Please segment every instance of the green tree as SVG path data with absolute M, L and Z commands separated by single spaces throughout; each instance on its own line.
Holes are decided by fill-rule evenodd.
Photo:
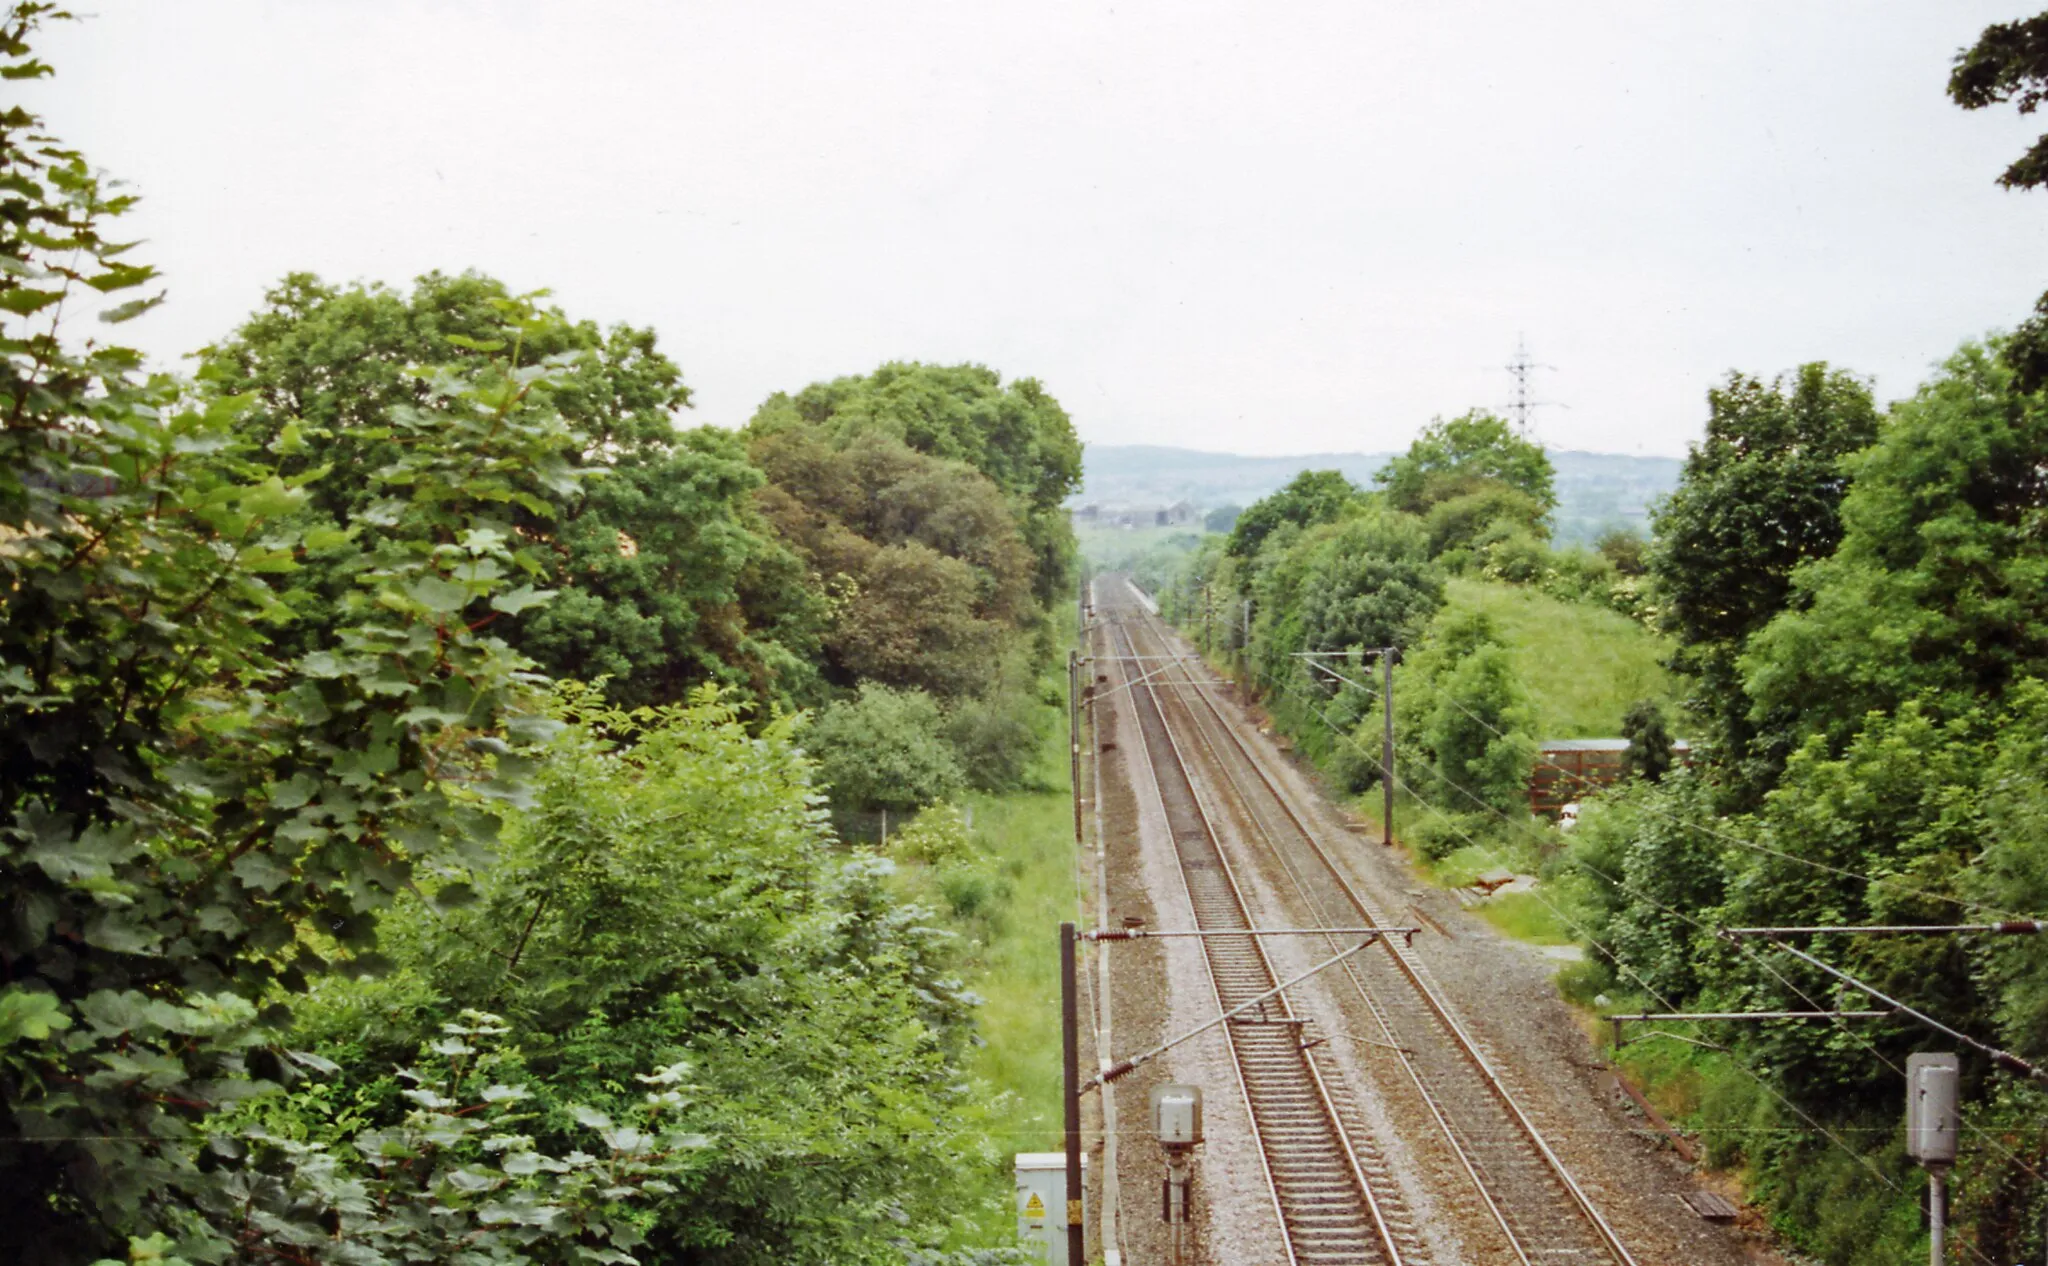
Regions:
M 0 385 L 0 568 L 0 885 L 11 897 L 0 913 L 0 1247 L 16 1262 L 77 1262 L 163 1228 L 200 1235 L 199 1211 L 218 1208 L 242 1180 L 233 1148 L 201 1155 L 207 1114 L 293 1077 L 275 1028 L 312 977 L 338 964 L 368 967 L 377 914 L 418 877 L 483 857 L 525 766 L 512 744 L 536 732 L 519 714 L 528 664 L 490 630 L 491 619 L 547 600 L 529 580 L 545 566 L 505 517 L 505 505 L 534 481 L 574 487 L 573 435 L 545 398 L 560 369 L 523 360 L 519 348 L 552 335 L 552 317 L 510 298 L 495 308 L 504 352 L 457 366 L 419 369 L 417 398 L 385 419 L 395 456 L 365 475 L 362 521 L 344 524 L 312 512 L 326 469 L 283 470 L 298 441 L 281 434 L 269 452 L 239 443 L 235 400 L 192 400 L 176 381 L 142 375 L 136 352 L 65 336 L 66 301 L 88 289 L 118 297 L 154 279 L 105 234 L 134 199 L 110 196 L 81 156 L 42 136 L 37 117 L 16 106 L 1 116 L 0 333 L 7 349 Z M 42 6 L 16 6 L 0 26 L 8 79 L 49 72 L 27 50 Z M 341 600 L 318 602 L 295 586 L 305 557 L 337 560 L 354 581 Z M 146 297 L 107 310 L 116 323 L 153 306 Z M 304 650 L 280 655 L 272 637 L 288 636 Z
M 1330 651 L 1412 644 L 1442 602 L 1442 578 L 1428 559 L 1426 539 L 1414 519 L 1379 511 L 1312 529 L 1295 541 L 1263 576 L 1257 595 L 1258 620 L 1254 647 L 1277 676 L 1293 671 L 1292 655 L 1298 651 Z
M 1554 471 L 1542 447 L 1518 433 L 1508 422 L 1484 410 L 1473 410 L 1453 419 L 1435 419 L 1402 455 L 1395 457 L 1377 473 L 1378 484 L 1394 508 L 1421 514 L 1437 503 L 1500 484 L 1536 500 L 1545 515 L 1555 508 Z
M 1754 818 L 1730 832 L 1764 846 L 1727 854 L 1727 898 L 1708 922 L 1734 926 L 1951 923 L 1961 873 L 1986 839 L 1979 798 L 1993 716 L 1981 711 L 1945 719 L 1916 699 L 1887 716 L 1872 716 L 1838 756 L 1816 735 L 1793 754 L 1778 785 Z M 1983 1039 L 1993 1036 L 1987 1005 L 1971 971 L 1969 949 L 1955 938 L 1848 938 L 1828 956 L 1835 964 L 1920 1009 L 1941 1015 Z M 1897 1079 L 1860 1044 L 1845 1045 L 1826 1032 L 1789 1028 L 1760 1031 L 1746 1045 L 1780 1073 L 1783 1088 L 1802 1103 L 1834 1112 L 1890 1107 Z M 1716 971 L 1720 993 L 1761 1009 L 1804 1006 L 1786 980 L 1814 999 L 1837 996 L 1830 978 L 1797 964 L 1776 963 L 1777 975 L 1751 955 L 1731 955 Z M 1901 1028 L 1870 1035 L 1882 1052 L 1900 1066 L 1921 1039 L 1917 1030 Z
M 1548 539 L 1550 528 L 1547 508 L 1534 496 L 1505 484 L 1488 483 L 1473 491 L 1451 496 L 1428 507 L 1424 517 L 1432 555 L 1440 557 L 1455 551 L 1470 551 L 1489 529 L 1500 523 L 1538 540 Z
M 1622 761 L 1632 776 L 1654 783 L 1660 781 L 1674 764 L 1673 743 L 1661 706 L 1653 699 L 1643 699 L 1632 704 L 1622 718 L 1622 736 L 1629 741 Z
M 1595 542 L 1595 550 L 1612 563 L 1617 573 L 1624 576 L 1642 576 L 1648 571 L 1648 555 L 1649 543 L 1633 527 L 1616 527 L 1603 532 Z
M 812 723 L 804 741 L 818 763 L 820 777 L 841 809 L 855 812 L 892 811 L 900 814 L 956 796 L 968 782 L 956 750 L 946 739 L 944 715 L 936 702 L 924 692 L 864 683 L 856 697 L 830 705 Z
M 793 396 L 777 393 L 762 405 L 746 428 L 754 439 L 791 430 L 811 430 L 834 448 L 845 448 L 860 436 L 882 436 L 928 456 L 964 463 L 990 478 L 1017 505 L 1017 524 L 1032 560 L 1032 589 L 1041 604 L 1065 598 L 1076 551 L 1062 502 L 1081 485 L 1081 445 L 1065 412 L 1037 380 L 1025 378 L 1004 385 L 999 374 L 979 365 L 939 366 L 892 361 L 866 377 L 846 377 L 810 386 Z
M 787 429 L 755 437 L 752 450 L 771 481 L 759 496 L 763 515 L 839 600 L 822 638 L 833 683 L 848 686 L 866 680 L 931 692 L 948 699 L 985 693 L 999 681 L 1006 652 L 1040 613 L 1032 598 L 1032 558 L 1002 493 L 988 478 L 961 463 L 923 455 L 882 434 L 858 433 L 842 448 L 807 430 Z
M 1958 52 L 1948 84 L 1948 94 L 1956 104 L 1970 111 L 2013 100 L 2020 115 L 2032 114 L 2048 96 L 2048 13 L 2025 19 L 1988 26 L 1974 46 Z M 2043 295 L 2030 315 L 2003 347 L 2003 356 L 2016 373 L 2020 390 L 2031 392 L 2048 383 L 2048 294 Z M 2001 174 L 1997 183 L 2008 189 L 2035 189 L 2048 182 L 2048 135 L 2042 136 Z
M 1897 406 L 1879 441 L 1846 465 L 1854 480 L 1841 504 L 1842 540 L 1832 555 L 1809 562 L 1792 577 L 1792 602 L 1752 641 L 1740 664 L 1758 721 L 1783 718 L 1776 730 L 1795 742 L 1820 733 L 1838 750 L 1872 712 L 1888 712 L 1916 697 L 1950 716 L 1997 699 L 2012 681 L 2048 669 L 2048 482 L 2040 456 L 2048 450 L 2048 403 L 2015 389 L 2014 373 L 1990 347 L 1972 344 L 1959 351 L 1913 398 Z
M 1647 986 L 1662 1000 L 1676 1005 L 1698 998 L 1713 980 L 1719 962 L 1704 915 L 1724 901 L 1728 874 L 1722 860 L 1723 846 L 1712 832 L 1719 830 L 1707 786 L 1699 779 L 1671 778 L 1656 782 L 1630 781 L 1588 799 L 1567 847 L 1567 861 L 1585 880 L 1589 909 L 1588 948 L 1614 975 L 1610 982 L 1630 991 Z
M 1678 642 L 1672 665 L 1695 678 L 1689 709 L 1705 746 L 1739 804 L 1753 804 L 1774 777 L 1790 747 L 1782 732 L 1791 719 L 1778 713 L 1757 719 L 1737 661 L 1748 643 L 1791 600 L 1793 572 L 1802 563 L 1829 555 L 1841 536 L 1840 505 L 1851 476 L 1844 460 L 1876 439 L 1879 420 L 1866 382 L 1816 361 L 1769 383 L 1737 373 L 1709 392 L 1707 435 L 1688 455 L 1678 487 L 1654 512 L 1655 541 L 1648 560 L 1663 605 L 1661 622 Z
M 556 366 L 543 390 L 577 439 L 571 459 L 580 471 L 604 471 L 604 480 L 522 484 L 508 518 L 523 536 L 539 543 L 545 582 L 563 595 L 558 602 L 501 618 L 495 631 L 554 675 L 608 679 L 612 697 L 630 705 L 677 701 L 705 680 L 744 688 L 759 702 L 809 697 L 821 610 L 794 561 L 761 531 L 750 501 L 762 479 L 732 435 L 714 428 L 678 431 L 675 415 L 689 404 L 689 391 L 650 331 L 621 325 L 606 331 L 552 312 L 547 328 L 535 330 L 522 355 Z M 252 397 L 237 429 L 249 444 L 277 447 L 285 476 L 325 466 L 331 474 L 310 488 L 308 513 L 352 526 L 373 507 L 376 473 L 397 459 L 400 440 L 385 423 L 391 409 L 418 405 L 428 388 L 408 368 L 423 364 L 485 364 L 502 350 L 496 324 L 509 292 L 489 277 L 429 273 L 407 294 L 380 286 L 332 287 L 305 273 L 288 276 L 234 335 L 205 351 L 201 378 L 218 397 Z M 350 576 L 314 560 L 312 593 L 321 601 L 335 601 L 354 584 Z
M 1526 696 L 1506 648 L 1489 642 L 1460 657 L 1439 686 L 1425 740 L 1437 780 L 1445 789 L 1444 802 L 1461 811 L 1480 808 L 1475 799 L 1494 810 L 1520 818 L 1527 813 L 1528 785 L 1537 746 L 1530 732 L 1533 720 Z
M 2037 678 L 2020 682 L 2009 693 L 2010 710 L 1997 732 L 1995 746 L 1983 779 L 1984 847 L 1960 882 L 1966 894 L 2001 911 L 2048 911 L 2048 788 L 2044 788 L 2039 772 L 2048 766 L 2048 683 Z M 2040 954 L 2014 942 L 1978 946 L 1981 974 L 1997 995 L 1996 1015 L 2004 1044 L 2028 1058 L 2048 1061 L 2048 966 Z
M 947 712 L 945 734 L 957 755 L 968 785 L 979 791 L 1004 793 L 1025 787 L 1030 763 L 1039 746 L 1039 737 L 1024 716 L 1031 702 L 1015 691 L 1005 691 L 990 699 L 968 699 L 955 703 Z
M 1343 651 L 1415 644 L 1443 601 L 1443 578 L 1429 558 L 1422 526 L 1412 517 L 1375 508 L 1352 518 L 1303 531 L 1290 522 L 1280 526 L 1259 556 L 1268 563 L 1254 582 L 1256 614 L 1248 653 L 1272 692 L 1266 703 L 1313 759 L 1328 760 L 1337 741 L 1324 722 L 1349 724 L 1376 706 L 1377 692 L 1342 689 L 1329 678 L 1304 679 L 1305 667 L 1294 655 L 1300 651 Z M 1338 774 L 1347 782 L 1359 786 L 1368 776 L 1365 766 L 1347 757 Z
M 1230 530 L 1226 551 L 1232 557 L 1246 559 L 1256 556 L 1274 531 L 1287 523 L 1302 529 L 1337 520 L 1349 508 L 1358 503 L 1363 493 L 1337 470 L 1303 471 L 1282 489 L 1260 500 L 1240 514 Z
M 449 1150 L 468 1162 L 467 1181 L 513 1209 L 522 1196 L 551 1211 L 526 1185 L 593 1144 L 662 1135 L 640 1163 L 653 1181 L 611 1201 L 631 1212 L 630 1235 L 617 1243 L 649 1263 L 894 1262 L 945 1242 L 962 1210 L 973 1210 L 989 1157 L 976 1139 L 985 1128 L 962 1073 L 972 1006 L 930 913 L 892 898 L 878 860 L 840 848 L 812 810 L 811 769 L 786 718 L 749 733 L 736 710 L 707 691 L 688 705 L 626 715 L 584 688 L 562 690 L 567 727 L 540 762 L 530 806 L 512 815 L 498 864 L 463 876 L 462 902 L 408 902 L 389 922 L 390 971 L 371 981 L 325 981 L 303 1009 L 296 1037 L 332 1068 L 315 1093 L 249 1107 L 243 1124 L 269 1138 L 323 1149 L 354 1174 L 420 1102 L 393 1065 L 431 1072 L 454 1052 L 461 1078 L 424 1080 L 455 1120 L 510 1100 L 520 1115 L 483 1140 L 458 1135 Z M 329 1262 L 379 1243 L 375 1208 L 315 1195 L 294 1220 L 325 1219 L 317 1250 Z M 486 1004 L 498 1018 L 492 1034 L 445 1033 Z M 578 1259 L 545 1240 L 526 1249 L 531 1261 L 603 1260 L 596 1252 Z M 492 1152 L 514 1138 L 520 1153 L 542 1159 L 493 1165 Z M 442 1193 L 425 1190 L 411 1201 L 422 1212 Z

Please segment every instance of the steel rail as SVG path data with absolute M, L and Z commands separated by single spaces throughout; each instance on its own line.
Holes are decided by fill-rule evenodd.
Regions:
M 1637 1266 L 1635 1259 L 1535 1125 L 1461 1022 L 1456 1018 L 1434 986 L 1424 979 L 1405 951 L 1384 938 L 1381 942 L 1398 968 L 1452 1038 L 1454 1042 L 1596 1234 L 1597 1238 L 1621 1266 Z M 1295 809 L 1291 795 L 1282 788 L 1243 739 L 1206 688 L 1174 694 L 1185 703 L 1190 693 L 1200 699 L 1219 729 L 1328 872 L 1336 887 L 1369 924 L 1383 922 L 1375 908 L 1339 869 L 1310 826 Z
M 1529 1251 L 1483 1174 L 1478 1163 L 1448 1117 L 1438 1095 L 1431 1090 L 1415 1060 L 1415 1050 L 1402 1045 L 1382 1005 L 1356 973 L 1354 963 L 1345 962 L 1344 971 L 1385 1040 L 1377 1040 L 1353 1034 L 1353 1038 L 1394 1052 L 1407 1078 L 1481 1202 L 1521 1266 L 1535 1266 Z M 1252 808 L 1252 798 L 1197 722 L 1192 728 L 1195 736 L 1211 754 L 1217 768 L 1236 792 L 1249 820 L 1260 833 L 1306 907 L 1320 914 L 1302 876 L 1281 850 L 1266 823 Z
M 1404 1257 L 1377 1190 L 1369 1180 L 1318 1063 L 1295 1037 L 1291 1043 L 1337 1147 L 1378 1251 L 1387 1266 L 1403 1266 Z M 1261 1110 L 1254 1101 L 1252 1067 L 1236 1033 L 1227 1028 L 1228 1046 L 1246 1099 L 1247 1111 L 1278 1212 L 1282 1235 L 1292 1262 L 1305 1263 L 1304 1252 L 1313 1253 L 1312 1261 L 1329 1261 L 1344 1254 L 1310 1249 L 1301 1243 L 1304 1229 L 1296 1225 L 1316 1215 L 1315 1207 L 1289 1209 L 1277 1165 L 1283 1158 L 1282 1145 L 1260 1124 Z M 1199 823 L 1238 920 L 1248 929 L 1253 925 L 1241 885 L 1222 848 L 1213 821 L 1195 789 L 1187 761 L 1174 737 L 1150 685 L 1129 692 L 1134 706 L 1149 705 L 1168 748 L 1166 753 L 1188 787 L 1188 803 Z M 1192 911 L 1199 921 L 1203 914 L 1201 902 L 1197 901 L 1180 838 L 1174 839 L 1174 853 Z M 1279 979 L 1257 937 L 1246 937 L 1252 956 L 1269 983 Z M 1140 715 L 1141 745 L 1164 811 L 1164 792 Z M 1219 1006 L 1225 1002 L 1214 953 L 1205 953 Z M 1283 992 L 1279 996 L 1283 1022 L 1291 1026 L 1298 1019 Z M 1127 629 L 1119 628 L 1118 634 L 1134 654 L 1136 648 Z M 1303 1146 L 1312 1159 L 1315 1148 L 1312 1142 Z M 1205 952 L 1214 943 L 1203 940 Z
M 1264 1146 L 1256 1148 L 1275 1219 L 1287 1256 L 1288 1266 L 1300 1266 L 1287 1232 L 1284 1209 L 1278 1184 Z M 1226 1032 L 1225 1048 L 1231 1052 L 1230 1068 L 1255 1139 L 1258 1135 L 1257 1117 L 1243 1066 L 1237 1057 L 1235 1040 Z M 1141 730 L 1138 754 L 1144 765 L 1162 823 L 1169 822 L 1162 786 Z M 1199 911 L 1183 865 L 1179 861 L 1179 847 L 1175 842 L 1176 871 L 1181 877 L 1191 916 L 1199 918 Z M 1212 996 L 1220 1011 L 1224 1006 L 1222 991 L 1209 955 L 1204 953 L 1205 973 L 1210 980 Z M 1097 628 L 1105 630 L 1120 629 L 1123 622 L 1119 619 L 1098 619 Z M 1100 720 L 1098 716 L 1094 723 L 1099 734 Z M 1114 641 L 1114 633 L 1105 633 Z

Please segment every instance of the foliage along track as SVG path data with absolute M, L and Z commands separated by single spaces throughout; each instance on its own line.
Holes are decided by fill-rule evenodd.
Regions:
M 1475 1196 L 1517 1263 L 1606 1262 L 1634 1266 L 1633 1257 L 1497 1074 L 1486 1057 L 1403 947 L 1382 937 L 1385 953 L 1356 954 L 1339 966 L 1383 1041 L 1372 1044 L 1397 1054 L 1404 1075 L 1457 1160 L 1470 1196 Z M 1178 727 L 1187 741 L 1176 740 L 1158 695 L 1147 688 L 1142 707 L 1148 748 L 1169 751 L 1175 773 L 1160 780 L 1184 782 L 1193 801 L 1191 755 L 1212 789 L 1226 789 L 1293 883 L 1295 902 L 1321 926 L 1384 925 L 1378 910 L 1346 880 L 1203 684 L 1181 669 L 1175 681 L 1172 668 L 1158 677 L 1182 717 Z M 1127 646 L 1140 645 L 1130 629 L 1141 629 L 1151 655 L 1170 653 L 1155 618 L 1134 602 L 1114 603 Z

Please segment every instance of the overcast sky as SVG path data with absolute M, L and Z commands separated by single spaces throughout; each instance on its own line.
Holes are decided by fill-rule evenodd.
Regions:
M 691 420 L 738 426 L 768 393 L 898 360 L 975 361 L 1047 383 L 1091 443 L 1160 443 L 1266 454 L 1401 447 L 1434 415 L 1505 403 L 1518 333 L 1542 363 L 1536 433 L 1554 447 L 1677 455 L 1702 429 L 1705 387 L 1732 368 L 1769 374 L 1818 357 L 1875 377 L 1881 398 L 1903 396 L 1963 339 L 2017 322 L 2048 283 L 2048 194 L 2009 194 L 1992 182 L 2048 121 L 1954 108 L 1943 94 L 1950 58 L 1986 24 L 2032 12 L 2016 0 L 1698 0 L 1683 4 L 1433 0 L 850 3 L 375 0 L 81 0 L 96 16 L 46 31 L 40 49 L 58 76 L 20 89 L 55 131 L 146 197 L 128 225 L 170 280 L 171 303 L 125 330 L 166 363 L 230 330 L 287 270 L 399 284 L 426 270 L 482 269 L 521 289 L 548 286 L 572 315 L 653 326 L 697 393 Z

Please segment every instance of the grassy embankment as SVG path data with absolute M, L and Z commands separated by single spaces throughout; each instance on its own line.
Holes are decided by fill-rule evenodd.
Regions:
M 1047 707 L 1032 775 L 1038 790 L 969 797 L 974 845 L 993 861 L 1001 883 L 989 902 L 963 921 L 970 946 L 972 987 L 984 1000 L 978 1018 L 985 1045 L 978 1050 L 973 1071 L 991 1086 L 1014 1097 L 1008 1118 L 1007 1151 L 1057 1150 L 1061 1140 L 1059 1028 L 1058 924 L 1077 917 L 1079 901 L 1065 733 L 1065 706 Z
M 945 925 L 959 936 L 963 974 L 969 988 L 983 1000 L 976 1016 L 981 1045 L 974 1051 L 969 1072 L 992 1091 L 997 1110 L 989 1125 L 1002 1152 L 1057 1150 L 1061 1136 L 1058 1031 L 1058 925 L 1080 913 L 1081 893 L 1073 841 L 1066 723 L 1064 654 L 1039 677 L 1029 715 L 1035 744 L 1023 789 L 1001 794 L 969 793 L 958 803 L 968 836 L 962 854 L 933 863 L 893 852 L 904 889 L 939 912 Z M 1070 608 L 1061 613 L 1059 645 L 1070 643 L 1076 615 Z
M 1647 697 L 1663 704 L 1668 717 L 1677 718 L 1678 688 L 1660 662 L 1669 651 L 1664 641 L 1637 622 L 1603 607 L 1559 601 L 1531 588 L 1467 577 L 1450 579 L 1438 623 L 1474 612 L 1485 613 L 1510 655 L 1534 716 L 1534 729 L 1541 738 L 1617 737 L 1626 708 Z M 1433 862 L 1418 856 L 1417 864 L 1437 885 L 1461 887 L 1489 869 L 1532 869 L 1540 859 L 1534 841 L 1545 833 L 1532 824 L 1527 831 L 1493 831 Z M 1477 911 L 1504 934 L 1538 944 L 1570 944 L 1575 939 L 1553 893 L 1501 893 L 1485 901 Z M 1439 818 L 1433 807 L 1403 792 L 1395 802 L 1396 832 Z M 1354 799 L 1353 810 L 1376 825 L 1381 821 L 1382 794 L 1376 789 Z M 1396 698 L 1403 695 L 1402 670 L 1395 672 Z

